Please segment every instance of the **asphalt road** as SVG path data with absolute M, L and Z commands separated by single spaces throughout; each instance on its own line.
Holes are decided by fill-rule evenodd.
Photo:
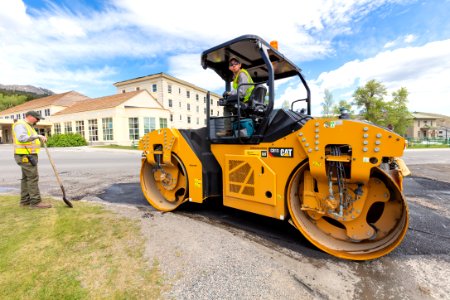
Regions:
M 317 265 L 318 261 L 335 266 L 337 275 L 351 273 L 359 278 L 355 296 L 364 299 L 387 298 L 418 299 L 448 299 L 450 290 L 450 149 L 406 150 L 404 158 L 413 175 L 404 179 L 404 191 L 410 208 L 410 221 L 409 230 L 405 239 L 397 249 L 387 256 L 371 262 L 357 263 L 338 260 L 318 250 L 302 237 L 298 231 L 287 223 L 224 207 L 213 201 L 209 201 L 202 205 L 189 203 L 173 213 L 177 216 L 226 230 L 241 239 L 251 241 L 280 255 L 298 261 L 307 260 Z M 82 199 L 124 204 L 139 207 L 144 218 L 155 213 L 143 197 L 139 184 L 139 159 L 141 154 L 137 151 L 112 150 L 81 147 L 66 149 L 49 149 L 64 182 L 70 200 Z M 18 193 L 20 176 L 19 167 L 13 162 L 11 145 L 0 145 L 0 192 Z M 59 198 L 61 194 L 44 151 L 40 156 L 40 184 L 42 193 Z M 346 298 L 343 290 L 341 296 L 326 291 L 319 279 L 316 283 L 310 282 L 306 288 L 311 298 L 338 299 Z M 320 277 L 324 267 L 317 266 L 316 279 Z M 320 288 L 323 292 L 316 292 L 315 288 Z

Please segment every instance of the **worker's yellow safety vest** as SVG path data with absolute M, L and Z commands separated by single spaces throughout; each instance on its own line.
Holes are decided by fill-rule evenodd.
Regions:
M 32 141 L 21 143 L 16 136 L 15 127 L 16 126 L 20 124 L 24 125 L 26 127 L 28 136 L 37 135 L 37 133 L 34 128 L 29 125 L 26 121 L 22 120 L 18 120 L 13 126 L 14 149 L 16 155 L 17 154 L 38 154 L 40 150 L 40 139 L 38 138 Z
M 241 69 L 235 77 L 233 81 L 233 89 L 237 91 L 239 85 L 238 80 L 240 73 L 243 72 L 247 75 L 248 79 L 248 83 L 253 84 L 254 83 L 250 75 L 247 70 L 243 69 Z M 245 94 L 243 102 L 247 102 L 255 86 L 251 85 L 247 90 Z M 242 86 L 245 87 L 247 86 Z

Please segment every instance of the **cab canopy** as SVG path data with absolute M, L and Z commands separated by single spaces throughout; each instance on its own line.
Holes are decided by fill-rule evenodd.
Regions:
M 256 84 L 261 83 L 267 84 L 269 91 L 269 111 L 273 106 L 275 92 L 274 89 L 274 80 L 297 76 L 299 77 L 307 92 L 307 99 L 301 99 L 306 101 L 308 106 L 308 114 L 310 114 L 310 92 L 306 82 L 301 73 L 301 69 L 299 68 L 282 54 L 263 39 L 255 35 L 244 35 L 214 47 L 203 52 L 201 56 L 201 64 L 204 69 L 208 68 L 214 70 L 226 83 L 225 89 L 229 90 L 233 75 L 229 68 L 229 58 L 234 57 L 239 59 L 243 68 L 247 70 Z
M 298 75 L 301 71 L 296 65 L 291 62 L 282 54 L 268 43 L 256 35 L 244 35 L 205 51 L 202 54 L 202 66 L 204 69 L 208 68 L 212 69 L 225 81 L 231 81 L 232 75 L 231 71 L 229 71 L 228 62 L 231 57 L 235 57 L 239 59 L 243 66 L 250 74 L 254 82 L 266 82 L 269 78 L 269 71 L 261 51 L 266 48 L 268 57 L 274 68 L 274 78 L 275 80 Z

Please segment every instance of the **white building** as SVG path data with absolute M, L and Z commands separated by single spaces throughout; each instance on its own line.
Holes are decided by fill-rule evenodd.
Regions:
M 53 127 L 52 134 L 69 133 L 79 133 L 91 144 L 99 144 L 136 145 L 140 137 L 153 130 L 168 127 L 168 120 L 170 116 L 170 112 L 162 107 L 146 90 L 142 90 L 87 100 L 77 103 L 72 106 L 61 111 L 52 116 Z
M 166 127 L 192 129 L 206 127 L 206 101 L 208 91 L 189 83 L 163 73 L 156 74 L 115 83 L 118 93 L 114 95 L 92 99 L 73 91 L 33 100 L 0 112 L 0 143 L 12 143 L 12 125 L 15 119 L 23 119 L 27 111 L 35 110 L 45 117 L 36 127 L 41 134 L 78 133 L 84 136 L 90 144 L 102 144 L 133 145 L 146 133 L 153 130 Z M 224 109 L 218 105 L 219 95 L 210 93 L 210 114 L 216 116 L 222 115 Z
M 115 83 L 118 93 L 121 93 L 145 89 L 151 93 L 164 108 L 170 110 L 169 127 L 190 129 L 191 128 L 200 128 L 206 126 L 206 97 L 208 91 L 192 84 L 163 73 L 155 74 L 131 79 Z M 212 93 L 210 95 L 210 112 L 212 116 L 218 116 L 223 114 L 223 107 L 218 105 L 219 95 Z
M 0 142 L 5 143 L 12 143 L 12 131 L 11 131 L 14 120 L 25 119 L 25 113 L 31 110 L 34 110 L 40 113 L 46 119 L 39 122 L 39 126 L 37 126 L 38 131 L 42 134 L 50 133 L 52 126 L 52 115 L 71 106 L 76 103 L 91 98 L 74 91 L 53 95 L 46 97 L 32 100 L 8 109 L 0 111 Z

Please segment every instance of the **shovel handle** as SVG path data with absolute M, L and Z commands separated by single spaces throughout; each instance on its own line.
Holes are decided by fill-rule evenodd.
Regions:
M 45 142 L 43 142 L 49 160 L 53 170 L 58 183 L 60 187 L 63 194 L 63 200 L 66 204 L 68 206 L 71 208 L 73 207 L 72 203 L 66 198 L 66 195 L 64 187 L 57 171 L 55 165 Z

